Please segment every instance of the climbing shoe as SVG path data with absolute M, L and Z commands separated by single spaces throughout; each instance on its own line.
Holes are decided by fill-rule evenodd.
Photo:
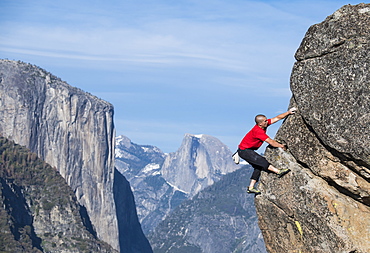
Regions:
M 257 195 L 261 194 L 261 192 L 255 188 L 250 188 L 252 189 L 248 188 L 247 193 L 253 193 Z
M 280 178 L 289 172 L 290 172 L 290 169 L 280 169 L 278 173 L 277 174 L 279 178 Z

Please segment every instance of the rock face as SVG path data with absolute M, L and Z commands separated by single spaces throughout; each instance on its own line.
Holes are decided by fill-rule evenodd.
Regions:
M 269 252 L 370 252 L 370 95 L 370 4 L 360 4 L 355 6 L 348 5 L 341 8 L 323 22 L 310 27 L 296 54 L 297 61 L 294 66 L 291 77 L 291 88 L 293 95 L 290 105 L 298 108 L 298 114 L 288 117 L 278 132 L 276 138 L 285 141 L 289 148 L 287 153 L 277 149 L 267 149 L 266 156 L 270 162 L 280 168 L 289 168 L 293 171 L 281 179 L 277 179 L 272 175 L 263 175 L 260 188 L 265 193 L 255 199 L 261 229 Z
M 112 105 L 91 95 L 71 86 L 38 67 L 20 62 L 0 60 L 0 134 L 16 142 L 29 148 L 40 157 L 58 170 L 75 193 L 84 213 L 91 221 L 91 226 L 98 238 L 110 244 L 115 249 L 120 249 L 126 252 L 151 252 L 150 244 L 142 233 L 135 209 L 135 204 L 126 179 L 114 169 L 114 140 L 113 109 Z
M 44 70 L 29 64 L 5 60 L 0 60 L 0 132 L 3 136 L 29 148 L 48 163 L 56 168 L 75 192 L 79 203 L 86 208 L 99 238 L 107 242 L 118 250 L 118 230 L 113 195 L 114 155 L 114 139 L 113 110 L 112 105 L 67 84 Z

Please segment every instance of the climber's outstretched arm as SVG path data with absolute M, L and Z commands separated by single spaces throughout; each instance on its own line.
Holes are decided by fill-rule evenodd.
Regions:
M 271 119 L 271 124 L 273 124 L 282 119 L 286 118 L 287 116 L 295 113 L 296 109 L 295 107 L 292 108 L 288 110 L 288 111 L 277 116 Z

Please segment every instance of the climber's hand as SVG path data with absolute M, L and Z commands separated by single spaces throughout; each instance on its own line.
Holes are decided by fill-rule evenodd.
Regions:
M 293 107 L 289 109 L 290 114 L 295 114 L 295 113 L 297 109 L 296 107 Z

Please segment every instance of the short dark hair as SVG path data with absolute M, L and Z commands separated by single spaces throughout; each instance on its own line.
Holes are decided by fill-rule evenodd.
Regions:
M 266 116 L 262 114 L 259 114 L 255 116 L 255 120 L 256 124 L 258 124 L 262 122 L 262 118 L 261 120 L 262 116 L 264 118 L 268 118 Z

